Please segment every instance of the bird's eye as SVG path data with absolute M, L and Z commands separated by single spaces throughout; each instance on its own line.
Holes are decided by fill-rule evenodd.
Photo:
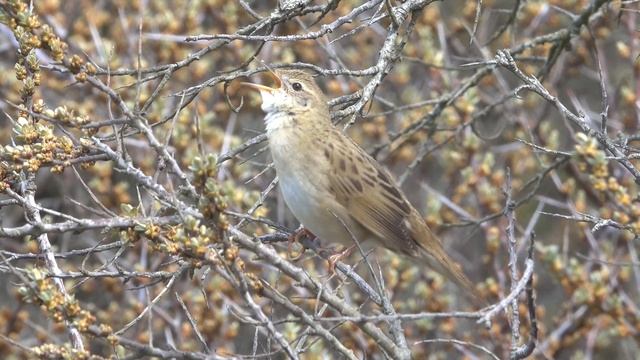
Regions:
M 298 91 L 302 90 L 302 86 L 301 83 L 297 82 L 294 82 L 292 85 L 293 90 Z

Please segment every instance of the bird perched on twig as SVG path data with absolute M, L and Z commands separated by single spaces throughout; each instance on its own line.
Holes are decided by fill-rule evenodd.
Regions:
M 416 262 L 426 264 L 457 284 L 471 295 L 475 294 L 474 287 L 457 264 L 446 253 L 440 240 L 431 231 L 420 214 L 409 202 L 388 172 L 374 159 L 332 124 L 327 99 L 310 74 L 300 70 L 277 70 L 271 73 L 275 83 L 273 87 L 252 83 L 242 83 L 260 92 L 262 99 L 262 109 L 266 114 L 265 120 L 269 146 L 285 202 L 298 220 L 312 233 L 324 241 L 337 242 L 347 246 L 354 245 L 354 241 L 370 242 L 411 258 Z

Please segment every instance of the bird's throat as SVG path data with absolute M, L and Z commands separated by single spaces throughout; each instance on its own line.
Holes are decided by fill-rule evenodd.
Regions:
M 272 134 L 280 130 L 288 129 L 292 128 L 296 126 L 297 122 L 295 118 L 295 114 L 288 112 L 276 111 L 267 113 L 265 117 L 265 126 L 268 134 Z

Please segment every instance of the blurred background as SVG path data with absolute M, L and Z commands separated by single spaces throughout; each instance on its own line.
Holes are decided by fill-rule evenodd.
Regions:
M 316 318 L 346 315 L 326 302 L 259 252 L 241 243 L 229 228 L 263 240 L 288 262 L 287 234 L 299 227 L 273 183 L 275 174 L 266 145 L 259 96 L 239 89 L 238 81 L 259 80 L 264 66 L 307 68 L 330 97 L 334 123 L 388 168 L 490 305 L 509 295 L 513 281 L 510 260 L 521 277 L 533 237 L 536 340 L 532 358 L 549 359 L 635 358 L 640 333 L 638 247 L 640 205 L 637 193 L 640 46 L 638 1 L 350 1 L 265 1 L 235 0 L 117 1 L 0 0 L 0 292 L 0 351 L 4 358 L 141 358 L 267 357 L 286 358 L 281 345 L 243 298 L 242 284 L 248 282 L 254 300 L 302 359 L 343 357 L 294 312 L 260 291 L 277 291 Z M 515 309 L 500 311 L 489 326 L 455 316 L 403 321 L 402 326 L 414 358 L 506 358 L 533 336 L 527 294 L 521 293 Z M 479 310 L 442 277 L 380 248 L 371 256 L 397 314 Z M 309 249 L 294 264 L 364 315 L 378 315 L 383 311 L 342 274 L 330 275 L 326 261 Z M 384 351 L 359 321 L 319 322 L 358 358 L 385 358 Z M 520 73 L 540 79 L 540 88 L 495 59 L 502 49 L 509 50 Z M 176 220 L 180 201 L 198 208 L 204 219 Z M 168 198 L 144 185 L 143 179 L 121 166 L 128 163 L 172 195 Z M 374 282 L 358 253 L 345 260 L 367 281 Z M 74 327 L 83 339 L 82 352 L 68 338 Z M 47 238 L 58 272 L 45 257 L 43 236 Z M 514 310 L 518 315 L 520 338 L 514 339 Z M 514 221 L 511 254 L 508 232 L 510 218 Z M 112 156 L 91 139 L 97 139 L 117 154 Z M 391 325 L 377 323 L 387 334 Z

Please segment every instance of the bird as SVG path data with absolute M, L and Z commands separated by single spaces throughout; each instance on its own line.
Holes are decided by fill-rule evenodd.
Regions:
M 273 87 L 251 82 L 241 82 L 242 86 L 257 90 L 261 96 L 261 108 L 266 114 L 264 120 L 269 147 L 285 203 L 307 231 L 324 241 L 341 244 L 348 247 L 343 255 L 353 248 L 355 241 L 367 243 L 374 247 L 382 247 L 412 259 L 416 263 L 426 265 L 455 283 L 469 295 L 474 297 L 478 296 L 473 285 L 456 262 L 447 254 L 441 241 L 430 229 L 421 215 L 408 200 L 389 172 L 354 141 L 333 125 L 327 98 L 308 71 L 297 69 L 270 69 L 268 73 L 274 81 Z

